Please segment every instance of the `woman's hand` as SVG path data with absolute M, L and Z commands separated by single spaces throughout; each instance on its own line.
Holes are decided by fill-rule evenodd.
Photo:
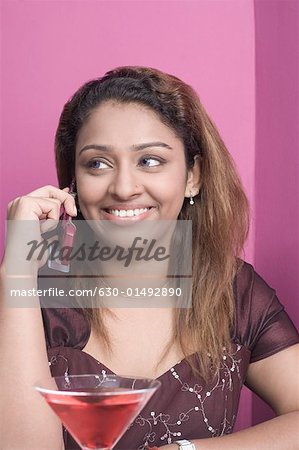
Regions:
M 76 216 L 77 214 L 75 203 L 73 196 L 68 193 L 69 188 L 61 189 L 48 185 L 49 186 L 42 187 L 24 196 L 18 197 L 9 203 L 7 216 L 8 220 L 39 220 L 48 219 L 59 220 L 60 210 L 61 206 L 63 205 L 67 213 L 72 216 Z
M 56 228 L 59 220 L 62 205 L 69 216 L 76 216 L 77 212 L 73 196 L 68 193 L 69 188 L 61 189 L 49 185 L 35 190 L 24 196 L 18 197 L 9 203 L 7 214 L 7 236 L 4 260 L 5 267 L 10 272 L 19 264 L 36 269 L 45 263 L 45 258 L 40 261 L 37 259 L 39 252 L 35 252 L 28 262 L 29 243 L 33 241 L 38 243 L 42 242 L 42 234 Z M 50 244 L 48 239 L 47 244 Z

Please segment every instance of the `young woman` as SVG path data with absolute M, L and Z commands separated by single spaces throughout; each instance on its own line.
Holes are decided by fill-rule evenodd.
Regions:
M 155 446 L 166 450 L 183 449 L 296 449 L 298 444 L 299 392 L 298 368 L 298 334 L 272 289 L 256 273 L 252 266 L 239 259 L 248 229 L 248 204 L 229 154 L 193 89 L 177 78 L 154 69 L 141 67 L 120 67 L 81 87 L 64 107 L 56 135 L 56 161 L 60 188 L 46 186 L 12 201 L 8 208 L 8 219 L 31 220 L 36 224 L 52 219 L 58 220 L 61 205 L 72 218 L 87 220 L 105 220 L 116 226 L 165 220 L 192 220 L 192 304 L 190 308 L 124 308 L 40 309 L 38 299 L 34 309 L 8 308 L 3 301 L 8 294 L 7 267 L 16 255 L 15 243 L 9 234 L 1 274 L 3 282 L 0 337 L 2 401 L 5 409 L 2 442 L 3 449 L 74 449 L 78 447 L 32 388 L 35 381 L 49 375 L 76 374 L 104 372 L 158 378 L 162 385 L 115 447 L 119 449 L 141 450 Z M 232 433 L 237 414 L 240 393 L 243 383 L 267 402 L 278 415 L 275 419 L 240 432 Z M 33 259 L 26 263 L 24 284 L 28 289 L 37 286 L 38 262 Z M 76 202 L 67 188 L 75 180 Z M 168 270 L 165 264 L 160 276 L 166 280 Z M 40 238 L 40 230 L 36 227 L 36 238 Z

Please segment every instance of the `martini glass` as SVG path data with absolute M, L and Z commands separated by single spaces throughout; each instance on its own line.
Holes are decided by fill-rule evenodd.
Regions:
M 157 380 L 124 377 L 116 375 L 102 374 L 88 374 L 84 375 L 67 375 L 59 377 L 48 378 L 36 383 L 35 387 L 41 394 L 60 419 L 63 424 L 83 450 L 111 450 L 156 390 L 160 387 L 161 383 Z

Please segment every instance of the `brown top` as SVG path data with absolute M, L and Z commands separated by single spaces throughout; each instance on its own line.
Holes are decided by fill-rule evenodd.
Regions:
M 284 310 L 275 293 L 255 271 L 251 265 L 244 263 L 234 282 L 235 306 L 235 318 L 232 339 L 233 346 L 230 354 L 223 352 L 223 359 L 216 379 L 208 385 L 193 374 L 187 360 L 182 360 L 159 377 L 162 385 L 114 448 L 118 450 L 143 450 L 150 446 L 161 446 L 180 439 L 197 439 L 224 435 L 232 432 L 236 418 L 241 390 L 249 364 L 269 356 L 299 342 L 299 336 L 292 322 Z M 90 336 L 90 325 L 79 309 L 42 309 L 49 362 L 53 376 L 67 374 L 102 373 L 114 373 L 83 350 Z M 80 449 L 65 429 L 64 434 L 66 449 Z

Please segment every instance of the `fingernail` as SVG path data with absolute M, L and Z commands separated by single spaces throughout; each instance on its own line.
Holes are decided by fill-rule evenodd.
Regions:
M 77 209 L 75 205 L 74 204 L 73 210 L 75 215 L 77 216 Z

